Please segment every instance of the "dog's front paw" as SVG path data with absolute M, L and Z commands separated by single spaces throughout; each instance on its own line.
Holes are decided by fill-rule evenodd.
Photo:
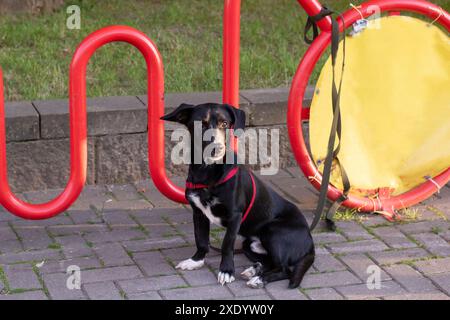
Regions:
M 218 274 L 218 281 L 222 286 L 226 283 L 230 283 L 234 281 L 235 279 L 235 277 L 231 274 L 227 272 L 222 272 L 221 270 Z
M 262 277 L 256 276 L 254 277 L 253 277 L 246 283 L 248 287 L 255 289 L 265 288 L 264 287 L 264 283 L 261 278 Z
M 196 261 L 190 258 L 180 262 L 176 267 L 176 269 L 187 270 L 195 270 L 200 268 L 203 267 L 204 263 L 204 260 L 200 260 Z

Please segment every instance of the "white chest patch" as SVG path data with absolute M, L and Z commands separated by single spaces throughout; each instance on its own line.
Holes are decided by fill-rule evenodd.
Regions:
M 204 206 L 201 201 L 198 195 L 192 194 L 188 196 L 190 197 L 189 198 L 199 210 L 201 210 L 204 215 L 208 218 L 210 222 L 219 226 L 222 226 L 220 218 L 217 217 L 213 215 L 211 209 L 211 205 L 208 205 Z M 212 205 L 218 204 L 217 200 L 213 200 Z

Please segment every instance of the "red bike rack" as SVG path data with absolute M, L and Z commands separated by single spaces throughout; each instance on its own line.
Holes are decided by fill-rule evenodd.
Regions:
M 148 127 L 153 129 L 148 131 L 148 154 L 150 175 L 159 191 L 171 200 L 182 203 L 186 203 L 184 189 L 175 185 L 167 176 L 164 159 L 164 123 L 159 119 L 164 113 L 164 76 L 162 58 L 155 44 L 143 33 L 127 26 L 112 26 L 98 30 L 87 37 L 78 47 L 74 55 L 70 66 L 69 85 L 70 139 L 70 177 L 65 189 L 60 195 L 51 201 L 41 204 L 28 204 L 14 195 L 9 186 L 7 172 L 5 118 L 3 88 L 3 75 L 0 67 L 0 203 L 10 212 L 20 217 L 33 220 L 50 218 L 68 209 L 78 198 L 85 184 L 87 169 L 87 127 L 86 104 L 86 67 L 93 53 L 99 48 L 108 43 L 117 41 L 126 42 L 134 46 L 142 53 L 147 65 L 148 93 Z M 223 67 L 223 102 L 239 107 L 239 59 L 240 37 L 240 0 L 224 0 L 224 41 L 223 52 L 224 56 Z
M 70 67 L 69 105 L 70 109 L 70 165 L 71 171 L 69 181 L 64 191 L 52 201 L 42 204 L 29 204 L 16 197 L 9 188 L 7 172 L 5 121 L 2 74 L 0 68 L 0 204 L 17 216 L 28 219 L 44 219 L 52 217 L 66 210 L 78 198 L 86 181 L 87 161 L 86 90 L 85 76 L 87 63 L 94 52 L 100 47 L 110 42 L 119 41 L 127 42 L 139 49 L 147 62 L 148 86 L 148 126 L 153 129 L 148 131 L 149 148 L 148 153 L 150 174 L 156 186 L 163 195 L 176 202 L 186 203 L 184 189 L 177 186 L 167 177 L 164 160 L 164 125 L 160 118 L 164 112 L 164 79 L 162 59 L 154 43 L 144 34 L 132 28 L 124 26 L 112 26 L 97 31 L 88 36 L 77 48 Z M 316 23 L 322 31 L 305 54 L 295 74 L 289 96 L 287 121 L 290 140 L 296 160 L 307 177 L 312 176 L 319 178 L 310 182 L 319 190 L 321 176 L 310 157 L 306 147 L 301 128 L 301 121 L 307 119 L 309 113 L 307 109 L 302 108 L 302 102 L 310 76 L 316 64 L 331 42 L 331 17 L 326 17 Z M 224 0 L 223 45 L 223 102 L 239 107 L 239 61 L 240 39 L 240 0 Z M 433 4 L 420 0 L 377 0 L 364 3 L 359 10 L 366 17 L 372 14 L 368 9 L 372 4 L 378 6 L 382 12 L 410 11 L 426 15 L 450 31 L 450 18 L 449 14 Z M 435 185 L 431 182 L 427 182 L 404 194 L 387 199 L 381 199 L 381 204 L 377 204 L 368 199 L 351 196 L 343 205 L 365 211 L 373 211 L 400 208 L 414 204 L 428 197 L 435 192 Z M 310 16 L 318 14 L 323 6 L 316 0 L 297 0 Z M 356 10 L 349 10 L 344 15 L 345 25 L 339 20 L 341 30 L 350 26 L 361 17 Z M 450 179 L 450 168 L 433 180 L 442 185 Z M 337 199 L 341 192 L 330 185 L 327 193 L 330 199 Z
M 70 66 L 69 100 L 70 116 L 70 178 L 65 190 L 56 198 L 48 203 L 40 204 L 29 204 L 16 197 L 11 191 L 8 184 L 7 171 L 4 110 L 3 84 L 0 80 L 0 202 L 9 212 L 26 219 L 44 219 L 52 217 L 66 210 L 78 198 L 86 181 L 87 163 L 87 125 L 86 102 L 86 67 L 92 55 L 97 49 L 110 42 L 120 41 L 129 43 L 137 48 L 142 54 L 147 64 L 148 86 L 148 126 L 153 129 L 148 131 L 149 147 L 148 151 L 150 173 L 158 188 L 162 193 L 173 200 L 181 202 L 185 201 L 183 189 L 176 186 L 169 180 L 166 174 L 164 160 L 164 128 L 163 123 L 160 119 L 164 112 L 164 79 L 162 59 L 154 43 L 144 34 L 132 28 L 124 26 L 113 26 L 101 29 L 91 34 L 80 44 L 75 53 Z
M 292 149 L 298 163 L 306 177 L 313 177 L 310 181 L 316 189 L 320 190 L 322 176 L 310 156 L 303 137 L 301 122 L 308 119 L 302 116 L 302 102 L 309 79 L 316 64 L 331 42 L 331 25 L 329 20 L 322 19 L 317 25 L 322 31 L 311 45 L 303 57 L 298 67 L 291 86 L 288 103 L 287 125 Z M 381 12 L 394 12 L 407 11 L 421 14 L 428 17 L 441 25 L 450 32 L 450 15 L 438 6 L 422 0 L 374 0 L 362 4 L 357 10 L 351 9 L 343 14 L 345 25 L 339 17 L 338 20 L 341 31 L 348 28 L 361 17 L 360 12 L 366 18 L 373 14 L 371 6 L 377 6 Z M 343 204 L 344 206 L 366 212 L 381 211 L 392 212 L 396 209 L 401 209 L 415 204 L 426 199 L 436 192 L 436 185 L 430 180 L 403 194 L 387 198 L 380 198 L 378 202 L 371 199 L 351 195 Z M 321 6 L 317 0 L 297 0 L 309 15 L 316 15 L 320 10 Z M 442 186 L 450 180 L 450 168 L 433 178 L 433 181 Z M 328 198 L 334 201 L 340 197 L 341 191 L 330 185 L 327 194 Z

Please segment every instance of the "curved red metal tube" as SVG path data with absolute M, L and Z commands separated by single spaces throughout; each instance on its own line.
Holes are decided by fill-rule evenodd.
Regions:
M 108 43 L 118 41 L 127 42 L 134 46 L 142 53 L 147 65 L 148 87 L 148 126 L 152 129 L 148 131 L 149 148 L 148 153 L 150 174 L 159 190 L 166 196 L 174 201 L 185 202 L 184 190 L 173 184 L 166 175 L 164 159 L 164 128 L 163 123 L 160 119 L 164 111 L 164 79 L 162 59 L 155 45 L 145 34 L 132 28 L 124 26 L 111 26 L 99 30 L 91 34 L 80 44 L 75 53 L 70 66 L 69 102 L 70 114 L 70 175 L 68 183 L 64 191 L 56 198 L 49 202 L 41 204 L 29 204 L 16 197 L 11 191 L 8 183 L 7 170 L 5 130 L 5 119 L 3 99 L 3 83 L 0 79 L 0 202 L 7 210 L 16 215 L 28 219 L 46 219 L 65 211 L 78 197 L 82 190 L 86 180 L 87 164 L 87 125 L 86 102 L 86 67 L 93 53 L 99 48 Z
M 147 65 L 148 89 L 148 127 L 152 129 L 148 131 L 148 154 L 150 175 L 159 191 L 165 196 L 174 201 L 186 204 L 184 189 L 177 186 L 167 177 L 164 159 L 164 125 L 160 118 L 164 112 L 164 79 L 162 58 L 155 45 L 145 34 L 127 26 L 112 26 L 98 30 L 90 35 L 80 44 L 75 53 L 70 66 L 69 100 L 70 116 L 70 175 L 69 180 L 63 192 L 53 200 L 42 204 L 28 204 L 14 195 L 9 186 L 7 172 L 5 119 L 2 72 L 0 68 L 0 204 L 13 214 L 26 219 L 46 219 L 54 216 L 68 209 L 76 200 L 80 194 L 86 181 L 87 163 L 87 130 L 86 107 L 86 67 L 92 54 L 100 47 L 111 42 L 120 41 L 129 43 L 137 48 L 143 55 Z M 240 38 L 240 0 L 224 0 L 223 49 L 223 102 L 239 107 L 239 60 Z
M 306 177 L 315 177 L 310 180 L 314 187 L 319 190 L 321 185 L 321 174 L 310 157 L 304 139 L 301 126 L 302 116 L 302 102 L 309 79 L 316 64 L 331 42 L 331 32 L 322 32 L 316 39 L 304 55 L 298 67 L 291 86 L 288 103 L 287 125 L 292 149 L 298 163 Z M 415 204 L 426 199 L 437 191 L 434 183 L 428 181 L 407 192 L 400 195 L 375 201 L 365 198 L 350 195 L 348 200 L 343 203 L 344 206 L 357 209 L 361 211 L 372 211 L 401 209 Z M 419 0 L 375 0 L 364 3 L 359 9 L 365 17 L 369 16 L 374 13 L 370 9 L 374 5 L 379 8 L 380 12 L 391 11 L 408 11 L 418 13 L 426 16 L 438 23 L 450 31 L 450 15 L 439 7 L 428 2 Z M 356 10 L 352 9 L 343 14 L 345 25 L 338 19 L 341 30 L 350 26 L 361 17 Z M 441 186 L 450 180 L 450 168 L 432 179 Z M 342 192 L 331 185 L 328 189 L 328 198 L 332 200 L 338 199 Z
M 241 0 L 224 0 L 224 7 L 223 30 L 223 103 L 229 104 L 239 108 L 239 80 L 240 58 L 239 60 L 240 52 L 240 16 Z

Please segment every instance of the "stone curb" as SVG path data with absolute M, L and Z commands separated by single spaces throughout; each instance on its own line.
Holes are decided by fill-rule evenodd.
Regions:
M 8 165 L 8 174 L 11 187 L 15 192 L 65 187 L 69 177 L 70 143 L 69 116 L 68 99 L 55 100 L 18 102 L 5 103 L 7 137 Z M 147 96 L 124 96 L 93 98 L 87 100 L 88 138 L 88 184 L 114 184 L 127 183 L 148 178 L 147 141 Z M 287 104 L 289 88 L 241 90 L 240 95 L 240 106 L 247 114 L 247 126 L 280 130 L 280 168 L 295 165 L 295 161 L 290 149 L 286 125 Z M 221 92 L 203 92 L 199 93 L 173 93 L 165 96 L 166 111 L 170 111 L 182 103 L 199 104 L 209 102 L 221 102 Z M 169 172 L 176 175 L 185 174 L 186 166 L 171 165 L 169 154 L 174 144 L 170 139 L 170 133 L 178 126 L 167 123 L 165 127 L 166 131 L 166 167 Z M 303 107 L 309 107 L 314 88 L 308 87 Z
M 69 137 L 69 111 L 67 98 L 56 100 L 42 100 L 6 103 L 5 107 L 7 131 L 7 142 L 16 142 L 45 139 L 60 139 Z M 93 98 L 87 100 L 88 122 L 88 136 L 98 136 L 147 132 L 147 109 L 146 104 L 147 96 L 141 96 L 124 96 Z M 281 88 L 259 89 L 241 90 L 240 95 L 240 106 L 246 111 L 249 120 L 248 125 L 253 126 L 285 124 L 286 120 L 287 104 L 289 88 Z M 199 93 L 178 93 L 166 94 L 165 99 L 166 110 L 170 110 L 182 103 L 198 104 L 208 102 L 221 102 L 221 92 L 201 92 Z M 312 98 L 313 88 L 308 86 L 304 103 L 304 107 L 309 107 Z

